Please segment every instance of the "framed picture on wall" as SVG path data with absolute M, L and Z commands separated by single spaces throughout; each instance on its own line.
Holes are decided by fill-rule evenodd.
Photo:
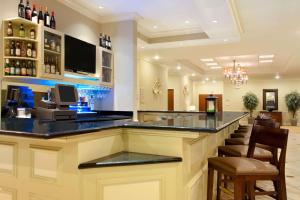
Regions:
M 278 110 L 278 89 L 263 89 L 263 110 L 271 111 L 276 110 Z

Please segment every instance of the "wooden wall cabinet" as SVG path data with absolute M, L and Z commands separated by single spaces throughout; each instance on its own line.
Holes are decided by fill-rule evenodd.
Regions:
M 113 86 L 114 78 L 114 67 L 113 56 L 114 56 L 112 51 L 101 47 L 99 47 L 100 53 L 100 57 L 99 61 L 100 65 L 100 77 L 101 77 L 100 81 L 100 85 L 107 87 L 111 87 Z

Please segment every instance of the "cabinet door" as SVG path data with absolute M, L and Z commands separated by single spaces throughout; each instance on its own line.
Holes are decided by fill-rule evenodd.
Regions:
M 109 51 L 102 49 L 101 52 L 101 60 L 102 78 L 102 84 L 109 86 L 112 86 L 113 84 L 113 55 L 111 51 Z

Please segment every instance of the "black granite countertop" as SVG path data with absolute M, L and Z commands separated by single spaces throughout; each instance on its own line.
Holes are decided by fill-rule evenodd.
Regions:
M 25 137 L 30 137 L 48 139 L 59 137 L 70 136 L 78 134 L 81 134 L 115 128 L 138 128 L 161 129 L 170 130 L 193 131 L 198 132 L 202 131 L 214 133 L 224 128 L 234 122 L 246 116 L 249 113 L 241 112 L 222 112 L 212 116 L 208 116 L 204 113 L 186 113 L 182 114 L 170 113 L 165 113 L 162 115 L 158 115 L 157 119 L 153 121 L 147 121 L 142 119 L 138 122 L 133 122 L 130 117 L 120 116 L 111 116 L 111 118 L 107 117 L 98 121 L 87 120 L 69 121 L 60 121 L 52 122 L 42 121 L 35 119 L 14 119 L 2 118 L 1 120 L 0 135 L 9 135 Z M 151 113 L 151 115 L 155 115 L 155 113 Z
M 80 164 L 78 167 L 80 169 L 85 169 L 92 168 L 121 166 L 136 165 L 155 164 L 166 163 L 177 162 L 181 162 L 182 158 L 178 157 L 168 156 L 149 154 L 140 153 L 128 152 L 125 151 L 121 152 L 104 157 Z

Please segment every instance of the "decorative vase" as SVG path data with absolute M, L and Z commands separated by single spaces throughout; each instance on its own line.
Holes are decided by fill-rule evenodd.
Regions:
M 248 124 L 253 124 L 255 119 L 254 117 L 249 117 L 248 120 Z
M 297 119 L 291 119 L 291 125 L 293 126 L 297 126 Z

